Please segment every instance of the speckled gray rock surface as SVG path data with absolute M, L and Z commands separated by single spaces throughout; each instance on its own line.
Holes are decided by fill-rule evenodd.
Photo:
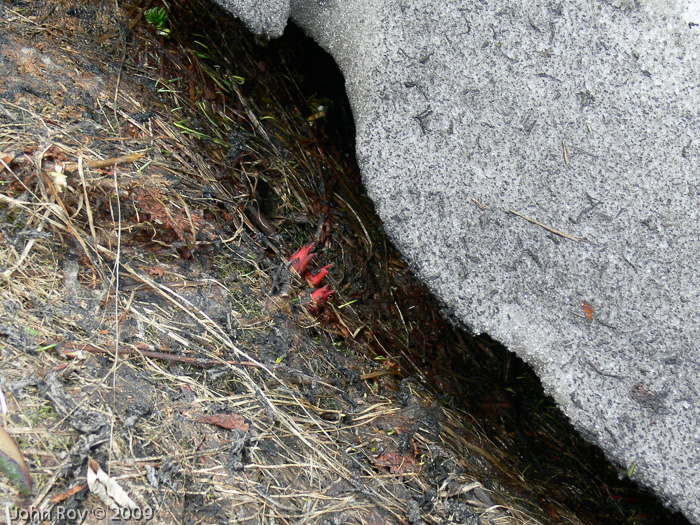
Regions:
M 429 284 L 455 318 L 477 332 L 486 332 L 532 364 L 546 388 L 581 433 L 637 480 L 700 524 L 700 127 L 700 4 L 689 0 L 569 0 L 546 2 L 502 0 L 291 0 L 291 18 L 333 55 L 343 72 L 357 127 L 357 154 L 365 183 L 387 230 L 423 280 Z
M 220 5 L 244 22 L 252 32 L 270 38 L 281 36 L 286 26 L 290 11 L 290 0 L 214 0 Z

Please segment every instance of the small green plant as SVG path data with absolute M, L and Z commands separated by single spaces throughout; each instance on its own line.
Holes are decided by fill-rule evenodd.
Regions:
M 171 30 L 168 27 L 168 13 L 163 7 L 156 7 L 148 10 L 144 13 L 146 19 L 156 30 L 158 35 L 166 38 L 170 37 Z

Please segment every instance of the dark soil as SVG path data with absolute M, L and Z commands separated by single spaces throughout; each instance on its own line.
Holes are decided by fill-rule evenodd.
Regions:
M 127 3 L 35 0 L 0 3 L 0 383 L 9 407 L 3 425 L 22 450 L 34 482 L 32 494 L 22 497 L 16 483 L 0 479 L 6 513 L 32 512 L 49 523 L 76 523 L 59 513 L 87 512 L 84 523 L 99 523 L 98 512 L 114 504 L 123 517 L 147 518 L 154 523 L 592 523 L 686 523 L 632 483 L 570 427 L 527 366 L 497 343 L 453 327 L 440 313 L 440 305 L 415 278 L 385 235 L 363 190 L 355 161 L 352 120 L 340 76 L 329 58 L 292 26 L 281 40 L 261 42 L 214 5 L 197 0 Z M 310 241 L 315 244 L 312 270 L 333 263 L 327 282 L 335 292 L 324 306 L 313 301 L 314 287 L 290 267 L 289 256 Z M 168 9 L 168 38 L 145 20 L 144 10 L 157 5 Z M 96 469 L 123 489 L 89 478 Z

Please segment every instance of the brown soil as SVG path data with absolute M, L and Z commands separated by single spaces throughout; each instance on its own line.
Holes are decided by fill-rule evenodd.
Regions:
M 21 483 L 0 477 L 0 488 L 7 518 L 32 512 L 37 522 L 76 523 L 68 512 L 87 512 L 84 523 L 101 523 L 99 512 L 155 523 L 494 523 L 683 523 L 651 497 L 628 482 L 568 425 L 527 367 L 496 343 L 455 329 L 441 316 L 438 302 L 415 279 L 385 235 L 363 191 L 352 153 L 352 123 L 333 64 L 292 28 L 279 42 L 259 42 L 222 11 L 200 0 L 124 3 L 35 0 L 0 3 L 0 385 L 9 406 L 3 425 L 22 450 L 34 483 L 31 495 L 21 495 Z M 328 282 L 335 292 L 324 306 L 315 303 L 307 280 L 289 267 L 289 255 L 311 241 L 315 243 L 314 269 L 333 262 Z M 167 7 L 169 36 L 160 36 L 143 14 L 152 5 Z M 87 479 L 96 470 L 123 489 Z

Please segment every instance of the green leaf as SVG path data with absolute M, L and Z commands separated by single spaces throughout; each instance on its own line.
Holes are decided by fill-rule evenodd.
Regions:
M 171 30 L 167 27 L 168 21 L 168 13 L 163 7 L 157 7 L 145 11 L 144 15 L 149 24 L 150 24 L 157 30 L 157 34 L 169 39 Z
M 146 11 L 144 14 L 147 21 L 157 29 L 161 29 L 165 27 L 168 17 L 167 11 L 161 7 L 156 7 Z

